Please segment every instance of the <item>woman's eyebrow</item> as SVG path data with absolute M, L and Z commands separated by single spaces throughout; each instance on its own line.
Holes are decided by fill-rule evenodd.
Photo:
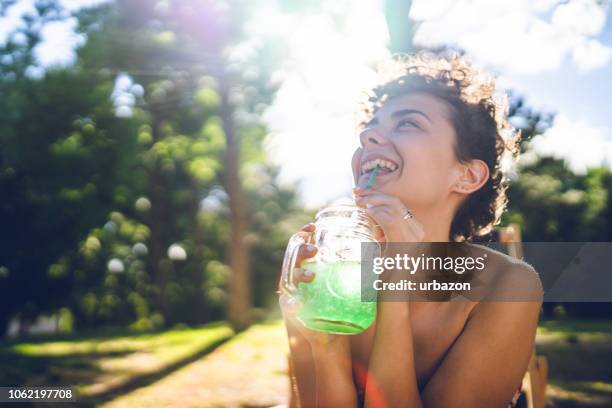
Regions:
M 428 115 L 421 111 L 416 109 L 402 109 L 404 110 L 399 110 L 392 113 L 392 118 L 396 118 L 404 116 L 410 114 L 418 114 L 424 117 L 431 123 L 433 123 L 432 122 Z

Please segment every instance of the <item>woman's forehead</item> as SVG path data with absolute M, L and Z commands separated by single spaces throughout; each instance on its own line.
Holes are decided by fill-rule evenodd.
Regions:
M 450 113 L 448 105 L 442 100 L 437 97 L 427 93 L 421 92 L 414 92 L 399 95 L 390 98 L 375 112 L 374 117 L 379 120 L 387 120 L 392 119 L 394 115 L 398 112 L 410 110 L 411 111 L 419 111 L 425 114 L 432 120 L 448 118 Z

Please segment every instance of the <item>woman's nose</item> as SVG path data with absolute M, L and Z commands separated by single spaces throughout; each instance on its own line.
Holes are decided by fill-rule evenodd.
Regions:
M 380 134 L 377 130 L 372 127 L 364 128 L 360 134 L 360 140 L 363 147 L 370 145 L 382 145 L 387 142 L 386 138 Z

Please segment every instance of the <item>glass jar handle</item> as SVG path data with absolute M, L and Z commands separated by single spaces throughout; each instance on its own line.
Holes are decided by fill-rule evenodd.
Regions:
M 306 241 L 299 233 L 295 233 L 290 239 L 287 246 L 284 257 L 281 276 L 282 287 L 288 294 L 296 294 L 297 288 L 294 282 L 294 273 L 300 246 L 306 243 Z

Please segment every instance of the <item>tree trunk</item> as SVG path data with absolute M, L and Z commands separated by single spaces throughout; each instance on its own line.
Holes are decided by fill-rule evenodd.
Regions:
M 400 0 L 385 0 L 385 14 L 390 40 L 389 48 L 392 53 L 408 53 L 413 51 L 414 24 L 409 17 L 412 1 Z
M 248 247 L 245 238 L 248 227 L 244 196 L 239 173 L 240 165 L 239 161 L 240 153 L 240 146 L 236 136 L 236 130 L 233 117 L 233 110 L 229 101 L 229 87 L 224 78 L 220 78 L 221 113 L 224 132 L 226 139 L 225 174 L 225 188 L 229 198 L 231 230 L 227 253 L 227 263 L 231 270 L 228 299 L 228 315 L 230 323 L 236 330 L 242 330 L 248 327 L 251 321 L 251 306 L 250 277 L 248 261 Z

